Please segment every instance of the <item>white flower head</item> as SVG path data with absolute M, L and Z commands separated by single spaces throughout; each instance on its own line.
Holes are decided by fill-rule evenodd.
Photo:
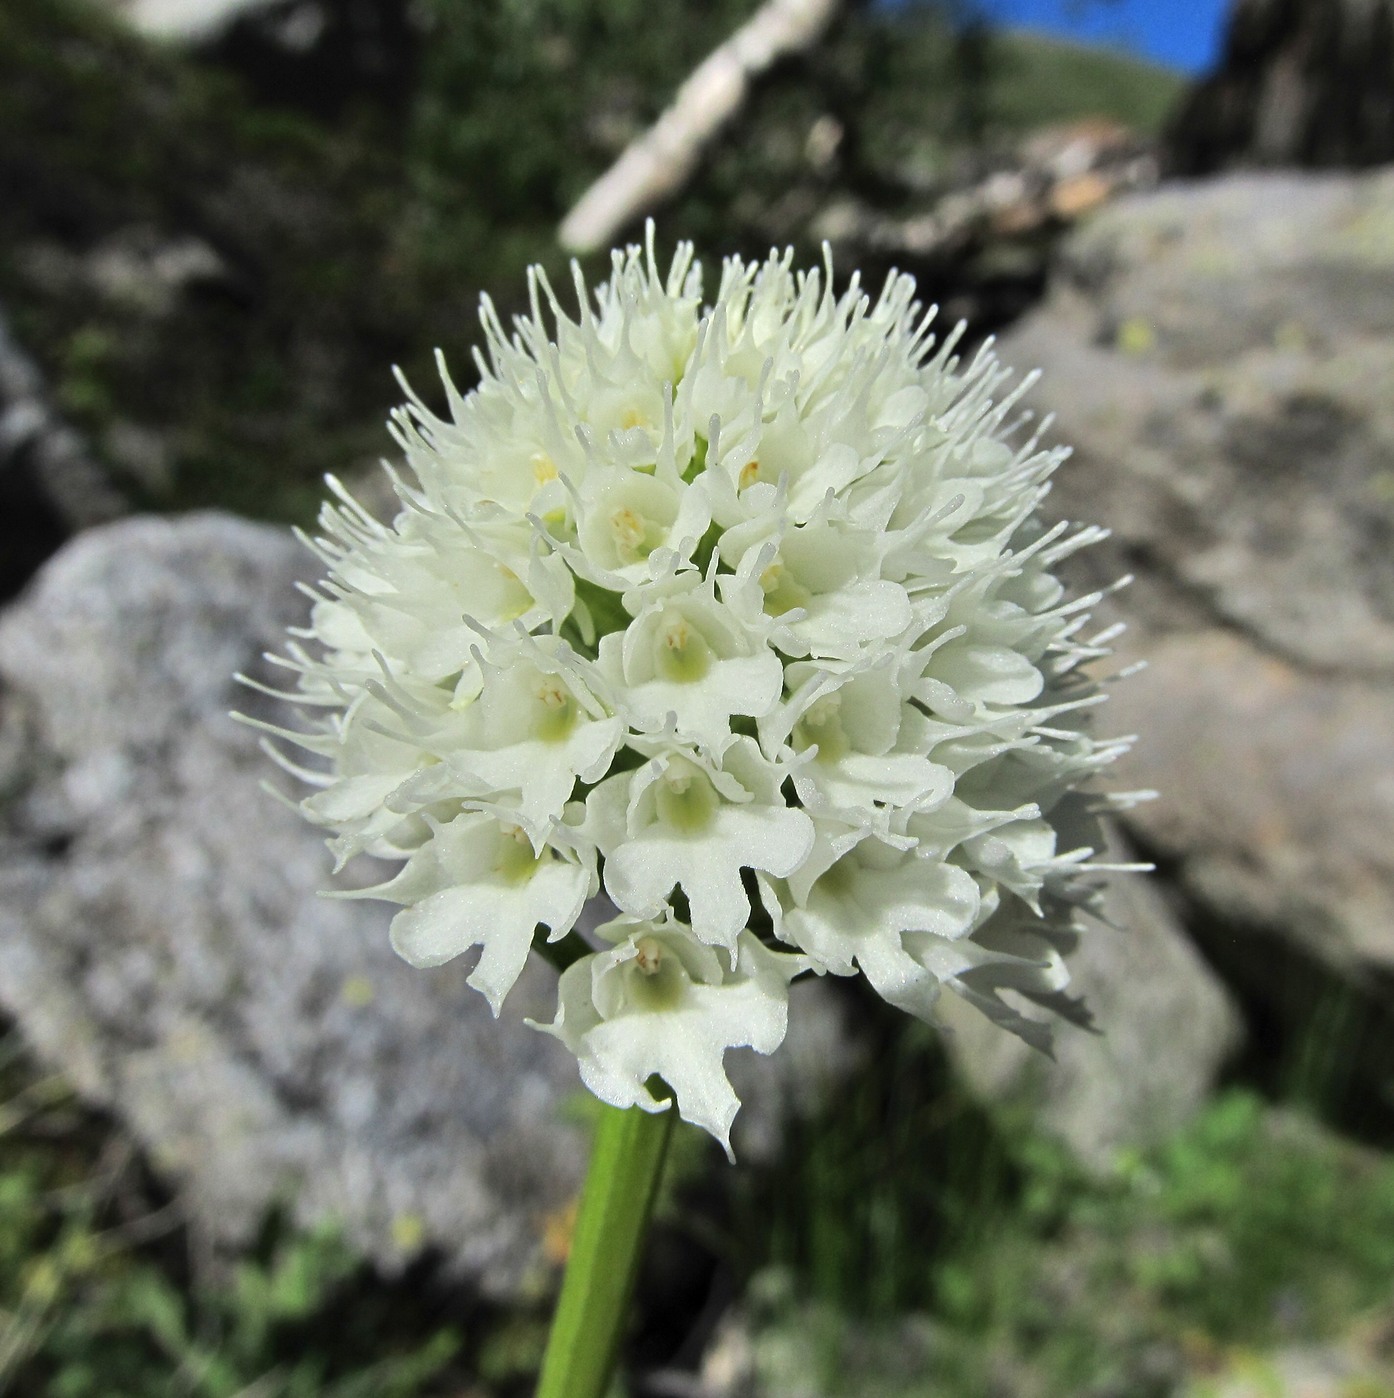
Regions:
M 401 508 L 390 524 L 373 519 L 338 484 L 312 545 L 327 569 L 310 620 L 277 662 L 295 675 L 306 728 L 263 728 L 315 755 L 307 769 L 269 745 L 280 763 L 318 789 L 301 804 L 342 861 L 362 851 L 400 862 L 400 872 L 367 893 L 397 903 L 392 945 L 417 966 L 478 950 L 471 981 L 498 1011 L 533 948 L 570 945 L 552 1033 L 577 1055 L 584 1083 L 608 1103 L 661 1110 L 649 1080 L 662 1077 L 682 1114 L 727 1144 L 738 1103 L 722 1065 L 728 1048 L 774 1052 L 785 1035 L 789 981 L 802 971 L 863 976 L 888 1002 L 929 1020 L 946 988 L 1037 1044 L 1047 1041 L 1049 1014 L 1074 1013 L 1065 961 L 1077 908 L 1090 903 L 1101 798 L 1080 788 L 1127 747 L 1092 737 L 1085 721 L 1101 692 L 1090 672 L 1114 633 L 1087 634 L 1088 598 L 1068 599 L 1052 570 L 1103 531 L 1043 525 L 1038 508 L 1063 453 L 1023 434 L 1017 386 L 986 346 L 966 361 L 955 352 L 963 327 L 937 345 L 909 278 L 892 274 L 878 298 L 832 287 L 831 267 L 796 273 L 790 252 L 756 265 L 729 258 L 710 302 L 689 246 L 662 270 L 649 240 L 614 255 L 612 278 L 568 313 L 539 269 L 531 275 L 532 309 L 507 331 L 486 299 L 478 386 L 463 395 L 445 374 L 445 418 L 414 396 L 392 419 L 408 472 L 393 477 Z M 584 903 L 602 888 L 623 914 L 587 939 L 575 931 Z

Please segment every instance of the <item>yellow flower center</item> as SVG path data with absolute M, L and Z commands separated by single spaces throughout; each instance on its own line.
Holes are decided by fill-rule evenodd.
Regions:
M 705 638 L 680 614 L 670 614 L 660 625 L 657 641 L 656 668 L 664 678 L 683 683 L 700 681 L 710 669 L 711 653 Z
M 662 532 L 651 521 L 626 505 L 613 511 L 609 519 L 611 534 L 617 555 L 622 564 L 642 561 L 651 553 Z
M 610 537 L 619 563 L 625 565 L 644 561 L 667 537 L 670 524 L 630 505 L 621 505 L 609 514 Z
M 812 597 L 809 591 L 796 581 L 777 557 L 761 572 L 759 581 L 764 595 L 764 611 L 774 618 L 794 609 L 806 606 Z
M 545 741 L 556 742 L 564 740 L 575 726 L 577 714 L 574 696 L 556 676 L 543 676 L 533 693 L 540 710 L 536 727 L 537 735 Z

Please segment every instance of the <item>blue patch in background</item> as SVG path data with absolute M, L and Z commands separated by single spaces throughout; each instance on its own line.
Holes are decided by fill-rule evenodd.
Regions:
M 1215 65 L 1219 56 L 1226 5 L 1225 0 L 980 0 L 965 9 L 976 9 L 997 26 L 1027 28 L 1084 43 L 1108 45 L 1188 73 L 1200 73 Z

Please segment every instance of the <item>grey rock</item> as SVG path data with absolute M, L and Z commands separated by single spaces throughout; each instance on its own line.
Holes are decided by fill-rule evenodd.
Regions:
M 943 997 L 948 1052 L 964 1082 L 983 1099 L 1014 1109 L 1029 1111 L 1039 1126 L 1062 1140 L 1085 1167 L 1107 1173 L 1121 1151 L 1155 1145 L 1183 1126 L 1206 1099 L 1223 1064 L 1241 1041 L 1242 1023 L 1234 1001 L 1197 953 L 1155 879 L 1120 874 L 1105 888 L 1100 920 L 1090 920 L 1071 959 L 1072 992 L 1084 995 L 1093 1017 L 1092 1030 L 1061 1022 L 1056 1030 L 1053 1056 L 1049 1058 L 1004 1032 L 954 996 Z M 1125 860 L 1130 853 L 1119 844 L 1109 856 Z
M 208 514 L 177 520 L 136 519 L 80 536 L 49 564 L 27 596 L 0 620 L 0 753 L 0 998 L 40 1054 L 62 1068 L 87 1097 L 110 1106 L 181 1190 L 192 1221 L 216 1243 L 244 1242 L 276 1203 L 303 1224 L 336 1219 L 356 1245 L 389 1269 L 434 1246 L 457 1272 L 493 1290 L 513 1291 L 537 1271 L 543 1220 L 575 1190 L 585 1154 L 560 1110 L 578 1083 L 564 1052 L 520 1023 L 524 1012 L 549 1013 L 548 972 L 529 977 L 497 1026 L 457 966 L 422 975 L 396 960 L 386 943 L 384 906 L 319 898 L 328 859 L 316 834 L 258 787 L 270 769 L 252 734 L 226 717 L 234 705 L 265 713 L 230 677 L 250 668 L 299 615 L 300 550 L 281 532 Z
M 1394 964 L 1394 604 L 1394 173 L 1363 176 L 1242 175 L 1119 201 L 1066 245 L 1060 278 L 1043 306 L 1004 340 L 1007 361 L 1046 369 L 1039 399 L 1057 413 L 1053 435 L 1076 446 L 1049 504 L 1060 517 L 1103 522 L 1115 531 L 1111 542 L 1080 557 L 1082 580 L 1099 583 L 1136 573 L 1117 610 L 1133 624 L 1122 658 L 1147 657 L 1151 669 L 1116 686 L 1108 726 L 1141 735 L 1122 777 L 1162 793 L 1127 816 L 1129 832 L 1169 866 L 1201 920 L 1254 932 L 1256 963 L 1268 936 L 1354 983 Z
M 1371 971 L 1394 971 L 1394 706 L 1388 686 L 1309 673 L 1225 630 L 1159 637 L 1150 647 L 1149 670 L 1134 684 L 1119 686 L 1111 718 L 1144 735 L 1130 761 L 1132 775 L 1163 790 L 1162 800 L 1129 816 L 1154 849 L 1176 862 L 1183 887 L 1214 918 L 1258 936 L 1279 934 L 1331 972 L 1365 981 Z
M 1116 531 L 1113 548 L 1092 552 L 1103 575 L 1136 570 L 1140 581 L 1125 603 L 1151 627 L 1176 631 L 1223 623 L 1308 670 L 1387 677 L 1394 670 L 1394 427 L 1386 390 L 1394 370 L 1394 173 L 1371 176 L 1241 176 L 1119 201 L 1066 245 L 1060 280 L 1044 305 L 1003 341 L 1010 362 L 1046 369 L 1039 400 L 1057 413 L 1056 436 L 1075 445 L 1076 457 L 1059 473 L 1052 505 L 1061 516 L 1103 521 Z
M 232 682 L 238 670 L 273 681 L 260 654 L 279 645 L 306 605 L 294 586 L 312 560 L 283 531 L 208 513 L 171 519 L 135 518 L 86 532 L 59 552 L 0 622 L 0 1007 L 88 1099 L 109 1106 L 181 1192 L 189 1218 L 208 1241 L 236 1248 L 280 1205 L 300 1224 L 337 1221 L 353 1244 L 388 1271 L 432 1248 L 458 1276 L 509 1296 L 547 1281 L 547 1228 L 576 1195 L 586 1156 L 572 1104 L 582 1092 L 574 1060 L 559 1043 L 526 1027 L 523 1017 L 552 1018 L 555 973 L 531 965 L 495 1023 L 458 962 L 427 972 L 410 969 L 389 950 L 387 904 L 317 897 L 330 882 L 328 856 L 316 831 L 260 788 L 276 772 L 231 708 L 267 718 L 277 706 Z M 841 1021 L 823 985 L 798 986 L 787 1048 L 769 1060 L 738 1051 L 727 1062 L 746 1099 L 734 1140 L 748 1158 L 772 1154 L 799 1093 L 848 1061 Z M 376 882 L 383 870 L 363 867 L 357 883 Z
M 1374 992 L 1394 961 L 1394 453 L 1394 336 L 1394 176 L 1238 176 L 1118 201 L 1066 242 L 1048 299 L 1003 340 L 1004 361 L 1046 374 L 1036 399 L 1055 414 L 1052 436 L 1075 446 L 1047 505 L 1055 516 L 1109 525 L 1113 539 L 1073 560 L 1079 586 L 1103 586 L 1130 572 L 1135 583 L 1102 611 L 1131 625 L 1119 661 L 1147 660 L 1148 669 L 1115 685 L 1103 726 L 1140 735 L 1118 781 L 1161 793 L 1124 816 L 1127 835 L 1165 865 L 1166 881 L 1119 880 L 1109 892 L 1108 927 L 1088 930 L 1073 963 L 1075 982 L 1094 1010 L 1101 1037 L 1062 1026 L 1054 1064 L 1034 1056 L 949 1006 L 956 1032 L 949 1047 L 969 1083 L 990 1100 L 1028 1106 L 1087 1163 L 1103 1167 L 1118 1148 L 1164 1138 L 1202 1099 L 1240 1034 L 1237 1009 L 1209 963 L 1219 964 L 1236 991 L 1288 1016 L 1302 1013 L 1302 996 L 1274 997 L 1272 980 L 1296 965 Z M 1199 936 L 1209 959 L 1200 959 L 1187 933 Z

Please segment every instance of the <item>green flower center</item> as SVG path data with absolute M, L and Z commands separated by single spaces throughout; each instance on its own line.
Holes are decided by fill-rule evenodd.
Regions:
M 667 1010 L 675 1007 L 680 1000 L 685 989 L 686 977 L 677 958 L 665 950 L 657 939 L 643 936 L 636 944 L 636 954 L 629 966 L 633 969 L 627 979 L 628 999 L 633 1007 L 645 1010 Z
M 797 608 L 806 607 L 811 599 L 812 594 L 793 577 L 780 559 L 776 558 L 760 575 L 760 584 L 764 593 L 764 609 L 767 615 L 777 617 Z
M 801 752 L 817 744 L 818 753 L 815 760 L 819 762 L 834 762 L 846 755 L 851 746 L 840 718 L 841 694 L 833 693 L 822 696 L 809 707 L 796 723 L 792 735 L 792 742 L 796 751 Z
M 555 676 L 543 676 L 535 690 L 536 714 L 534 729 L 536 736 L 546 742 L 559 743 L 565 740 L 575 727 L 578 716 L 575 698 L 563 683 Z
M 681 759 L 675 759 L 655 784 L 655 799 L 658 816 L 665 825 L 684 834 L 700 834 L 710 827 L 720 804 L 720 797 L 705 774 L 693 764 Z
M 670 613 L 661 620 L 655 640 L 655 667 L 661 678 L 680 683 L 692 683 L 704 679 L 710 667 L 712 656 L 705 637 L 679 613 Z
M 505 882 L 516 885 L 526 882 L 532 877 L 542 859 L 534 852 L 530 839 L 520 826 L 500 826 L 498 838 L 494 870 Z

